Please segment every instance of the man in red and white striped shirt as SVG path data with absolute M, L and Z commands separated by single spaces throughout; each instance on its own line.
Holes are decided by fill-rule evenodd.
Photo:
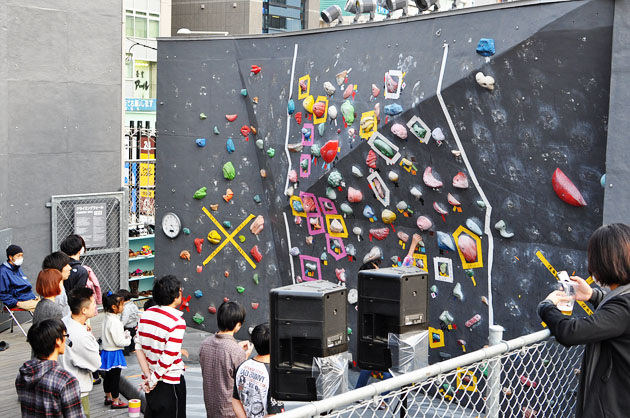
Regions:
M 177 307 L 182 302 L 182 292 L 181 283 L 174 275 L 167 275 L 154 282 L 153 298 L 157 305 L 150 308 L 141 315 L 136 336 L 136 352 L 140 366 L 144 374 L 143 388 L 146 394 L 145 418 L 186 418 L 186 387 L 184 377 L 185 366 L 181 357 L 182 343 L 186 327 L 186 323 Z

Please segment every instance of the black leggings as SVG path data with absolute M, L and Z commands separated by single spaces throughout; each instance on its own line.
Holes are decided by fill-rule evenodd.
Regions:
M 108 371 L 101 371 L 104 379 L 103 384 L 103 389 L 105 393 L 110 393 L 114 399 L 119 397 L 119 385 L 121 372 L 122 368 L 113 368 Z

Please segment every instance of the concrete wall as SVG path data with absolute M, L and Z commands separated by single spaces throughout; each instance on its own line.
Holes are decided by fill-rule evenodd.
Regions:
M 174 36 L 179 28 L 187 28 L 193 31 L 227 31 L 231 34 L 262 33 L 262 0 L 251 0 L 201 1 L 188 1 L 174 0 L 172 4 L 171 32 Z
M 25 272 L 33 283 L 44 256 L 51 251 L 51 213 L 45 205 L 52 195 L 114 191 L 120 188 L 122 102 L 121 98 L 122 62 L 122 5 L 121 0 L 90 2 L 19 0 L 0 0 L 0 230 L 12 229 L 13 242 L 25 248 Z M 4 246 L 0 252 L 0 258 L 4 260 Z

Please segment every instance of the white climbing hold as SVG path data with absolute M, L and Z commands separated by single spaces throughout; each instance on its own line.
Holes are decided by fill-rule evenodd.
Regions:
M 352 173 L 355 177 L 360 178 L 364 177 L 363 176 L 363 174 L 359 167 L 353 165 L 352 168 Z
M 504 238 L 510 238 L 514 236 L 514 233 L 510 232 L 507 231 L 507 226 L 504 220 L 500 220 L 495 224 L 495 228 L 499 231 L 500 235 Z
M 478 72 L 475 77 L 477 82 L 480 86 L 489 90 L 492 91 L 494 90 L 495 79 L 491 76 L 487 76 L 482 73 L 483 72 Z
M 445 140 L 445 136 L 442 131 L 441 128 L 437 127 L 431 133 L 431 137 L 432 135 L 433 139 L 439 142 Z
M 324 81 L 323 87 L 326 92 L 329 96 L 331 96 L 335 93 L 336 89 L 333 85 L 333 84 L 328 81 L 326 81 L 325 83 Z

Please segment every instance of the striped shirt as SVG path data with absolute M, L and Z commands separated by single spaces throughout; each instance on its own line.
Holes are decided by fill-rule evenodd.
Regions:
M 185 320 L 182 318 L 183 312 L 167 306 L 155 306 L 150 308 L 141 315 L 136 336 L 136 350 L 143 350 L 150 369 L 149 383 L 153 386 L 160 381 L 169 384 L 178 384 L 185 368 L 181 355 L 181 348 L 186 326 Z

